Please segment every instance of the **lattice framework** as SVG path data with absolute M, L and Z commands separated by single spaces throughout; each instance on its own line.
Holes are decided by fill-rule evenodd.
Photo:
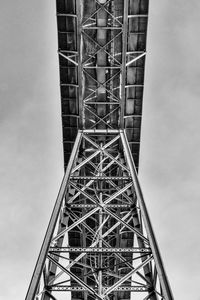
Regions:
M 60 300 L 64 299 L 81 300 L 99 299 L 104 300 L 127 300 L 131 299 L 172 300 L 173 298 L 163 266 L 141 190 L 137 175 L 141 123 L 145 48 L 145 38 L 148 13 L 148 1 L 144 0 L 67 0 L 57 0 L 58 20 L 60 70 L 65 166 L 66 170 L 31 282 L 27 295 L 26 300 Z

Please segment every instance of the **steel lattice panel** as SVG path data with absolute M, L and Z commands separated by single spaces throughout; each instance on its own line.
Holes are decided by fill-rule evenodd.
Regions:
M 137 300 L 172 300 L 167 280 L 148 216 L 138 180 L 127 138 L 124 131 L 113 130 L 106 134 L 104 142 L 101 138 L 103 130 L 91 133 L 86 130 L 78 132 L 70 160 L 61 186 L 38 261 L 35 269 L 29 294 L 33 293 L 34 297 L 27 296 L 26 300 L 48 300 L 52 299 L 61 300 L 67 299 L 78 300 L 90 300 L 94 299 L 105 300 L 130 300 L 132 293 Z M 123 149 L 122 153 L 118 149 Z
M 140 133 L 141 127 L 143 92 L 145 56 L 125 67 L 126 63 L 132 60 L 145 52 L 146 48 L 146 38 L 148 14 L 148 0 L 128 1 L 126 17 L 124 18 L 124 0 L 107 1 L 104 7 L 106 11 L 100 8 L 99 2 L 94 0 L 90 1 L 62 0 L 58 0 L 57 5 L 58 35 L 60 70 L 61 100 L 62 106 L 63 139 L 65 168 L 67 164 L 78 129 L 82 126 L 86 128 L 119 128 L 122 121 L 120 115 L 121 113 L 136 166 L 138 169 L 139 159 Z M 99 83 L 106 82 L 105 87 L 106 91 L 100 91 Z M 87 98 L 91 90 L 97 90 L 91 96 L 90 103 Z M 101 46 L 105 46 L 104 51 L 99 51 Z M 107 102 L 107 104 L 94 104 L 100 102 Z M 83 112 L 83 106 L 87 102 L 86 108 Z M 121 75 L 125 78 L 125 82 L 120 78 Z M 120 100 L 124 101 L 121 106 Z M 98 28 L 107 28 L 101 30 Z M 112 110 L 114 112 L 109 115 Z
M 58 35 L 63 135 L 65 173 L 31 282 L 27 295 L 26 300 L 92 300 L 96 299 L 101 300 L 174 300 L 171 292 L 154 235 L 137 176 L 139 155 L 146 46 L 146 37 L 148 13 L 148 0 L 57 0 Z

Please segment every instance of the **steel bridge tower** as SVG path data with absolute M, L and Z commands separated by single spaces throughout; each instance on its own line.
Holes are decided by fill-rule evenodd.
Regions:
M 144 73 L 148 11 L 148 0 L 57 0 L 57 12 L 62 118 L 65 173 L 27 294 L 26 300 L 95 300 L 141 300 L 172 300 L 173 298 L 146 207 L 137 175 L 138 168 L 144 80 Z

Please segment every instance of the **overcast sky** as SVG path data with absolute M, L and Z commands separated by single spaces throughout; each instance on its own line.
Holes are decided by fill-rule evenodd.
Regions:
M 0 135 L 1 139 L 0 156 L 0 189 L 1 199 L 0 222 L 0 267 L 1 300 L 20 300 L 24 299 L 63 174 L 63 165 L 57 49 L 57 37 L 55 1 L 43 0 L 28 1 L 24 0 L 3 0 L 0 6 L 0 55 L 1 59 L 0 72 Z M 188 300 L 199 300 L 200 264 L 200 187 L 199 183 L 200 177 L 200 62 L 200 1 L 196 0 L 161 0 L 151 0 L 150 4 L 145 82 L 145 93 L 143 110 L 142 139 L 140 162 L 140 178 L 148 208 L 175 299 Z

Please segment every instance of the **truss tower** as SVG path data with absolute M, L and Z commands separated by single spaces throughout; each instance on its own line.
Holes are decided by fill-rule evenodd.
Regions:
M 57 0 L 57 12 L 62 118 L 65 173 L 27 294 L 26 300 L 130 300 L 172 300 L 173 298 L 146 207 L 137 175 L 139 163 L 140 132 L 141 128 L 147 24 L 148 16 L 148 0 Z

